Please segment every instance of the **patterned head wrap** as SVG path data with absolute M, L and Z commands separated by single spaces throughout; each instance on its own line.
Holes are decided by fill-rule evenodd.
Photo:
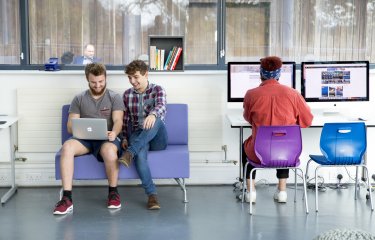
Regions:
M 260 65 L 260 75 L 263 80 L 273 79 L 277 79 L 277 81 L 280 77 L 282 64 L 282 60 L 279 57 L 275 56 L 270 56 L 260 59 L 261 64 Z
M 260 67 L 260 74 L 262 78 L 267 80 L 268 79 L 279 79 L 281 71 L 281 68 L 277 69 L 273 71 L 269 71 L 264 69 L 265 68 Z

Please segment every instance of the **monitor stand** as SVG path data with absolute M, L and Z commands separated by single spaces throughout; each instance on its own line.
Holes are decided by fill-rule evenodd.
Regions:
M 324 116 L 336 116 L 341 115 L 341 113 L 343 109 L 336 106 L 338 105 L 334 104 L 333 106 L 327 108 L 323 108 L 323 112 L 322 112 Z
M 336 108 L 326 108 L 328 109 L 323 109 L 323 115 L 326 116 L 336 116 L 340 115 L 340 109 Z

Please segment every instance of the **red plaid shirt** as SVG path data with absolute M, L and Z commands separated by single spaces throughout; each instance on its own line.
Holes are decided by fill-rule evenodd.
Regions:
M 148 115 L 152 114 L 160 118 L 164 123 L 166 112 L 166 92 L 162 87 L 155 84 L 149 83 L 144 93 L 139 93 L 132 88 L 125 91 L 123 95 L 123 99 L 125 107 L 124 115 L 123 128 L 123 137 L 128 138 L 129 123 L 131 126 L 131 131 L 135 131 L 142 128 L 143 122 Z

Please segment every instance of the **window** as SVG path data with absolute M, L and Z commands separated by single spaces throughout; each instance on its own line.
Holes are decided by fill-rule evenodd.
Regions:
M 175 1 L 171 0 L 155 1 L 132 1 L 98 0 L 82 1 L 84 0 L 66 1 L 36 0 L 29 0 L 30 32 L 30 55 L 32 64 L 42 64 L 50 57 L 59 57 L 71 52 L 75 57 L 83 55 L 87 44 L 92 44 L 95 48 L 95 56 L 104 63 L 110 65 L 124 65 L 137 58 L 147 58 L 148 48 L 148 35 L 185 35 L 186 41 L 186 52 L 191 54 L 185 54 L 187 64 L 200 64 L 205 63 L 216 64 L 216 41 L 215 37 L 217 8 L 215 2 L 199 1 Z
M 18 1 L 0 1 L 0 64 L 20 64 L 20 32 L 19 25 L 20 27 L 19 20 L 19 6 Z

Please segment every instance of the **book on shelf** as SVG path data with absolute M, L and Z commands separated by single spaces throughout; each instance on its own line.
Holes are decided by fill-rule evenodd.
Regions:
M 182 52 L 182 48 L 180 46 L 177 51 L 176 56 L 174 60 L 172 65 L 171 70 L 175 70 L 176 65 L 180 57 Z
M 150 59 L 149 66 L 150 70 L 175 70 L 177 64 L 181 55 L 182 49 L 181 47 L 174 46 L 169 52 L 167 56 L 166 55 L 166 50 L 164 49 L 159 49 L 155 46 L 150 46 Z
M 150 46 L 150 61 L 149 65 L 150 69 L 155 70 L 156 70 L 156 65 L 155 61 L 156 55 L 156 46 Z

